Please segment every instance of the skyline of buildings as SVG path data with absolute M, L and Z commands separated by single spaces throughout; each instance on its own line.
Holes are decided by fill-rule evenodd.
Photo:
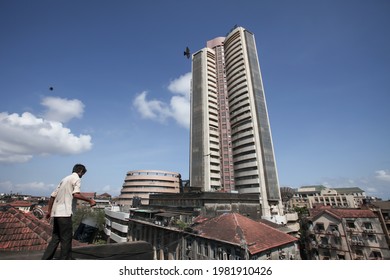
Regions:
M 279 186 L 270 126 L 254 34 L 242 27 L 234 27 L 226 37 L 218 37 L 207 42 L 206 47 L 196 52 L 192 56 L 191 113 L 190 138 L 190 186 L 200 187 L 204 191 L 220 191 L 246 193 L 258 193 L 260 197 L 261 210 L 264 218 L 280 223 L 285 222 Z

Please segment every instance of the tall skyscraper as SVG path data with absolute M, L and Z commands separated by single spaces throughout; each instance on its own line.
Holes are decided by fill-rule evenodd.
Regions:
M 190 134 L 190 182 L 191 186 L 201 187 L 203 191 L 237 191 L 241 193 L 259 193 L 263 217 L 278 223 L 283 222 L 283 212 L 270 127 L 263 85 L 255 41 L 254 34 L 241 27 L 234 27 L 226 37 L 219 37 L 207 42 L 206 47 L 193 54 L 192 59 L 191 125 Z

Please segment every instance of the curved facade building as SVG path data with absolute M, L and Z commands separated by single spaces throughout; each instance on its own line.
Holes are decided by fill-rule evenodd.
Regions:
M 118 201 L 119 204 L 133 206 L 133 198 L 140 198 L 142 204 L 146 206 L 149 202 L 149 194 L 162 193 L 180 193 L 180 186 L 181 176 L 179 173 L 167 171 L 159 170 L 135 170 L 127 172 Z

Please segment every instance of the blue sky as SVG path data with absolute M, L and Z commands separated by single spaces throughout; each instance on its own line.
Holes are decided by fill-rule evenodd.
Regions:
M 186 46 L 195 51 L 203 48 L 208 40 L 226 35 L 235 24 L 242 26 L 255 33 L 272 131 L 280 185 L 294 187 L 321 183 L 329 187 L 361 187 L 369 195 L 390 199 L 390 78 L 390 1 L 369 1 L 264 1 L 234 1 L 86 1 L 0 0 L 0 192 L 16 192 L 48 196 L 61 178 L 69 173 L 74 163 L 85 163 L 89 172 L 83 177 L 82 190 L 119 195 L 127 170 L 154 169 L 180 172 L 184 180 L 189 178 L 189 80 L 192 62 L 182 55 Z

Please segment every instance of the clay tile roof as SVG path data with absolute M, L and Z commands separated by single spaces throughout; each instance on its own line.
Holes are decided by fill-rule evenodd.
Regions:
M 310 212 L 313 219 L 324 213 L 327 213 L 339 219 L 348 218 L 375 218 L 377 217 L 374 212 L 368 209 L 361 209 L 335 208 L 325 207 Z
M 343 218 L 373 218 L 377 217 L 371 210 L 365 209 L 331 209 L 329 211 Z
M 245 243 L 248 247 L 248 251 L 252 254 L 254 254 L 293 242 L 297 242 L 297 239 L 291 236 L 260 222 L 257 222 L 253 220 L 236 213 L 226 213 L 211 219 L 206 220 L 201 224 L 194 226 L 194 230 L 197 230 L 199 235 L 205 238 L 217 240 L 241 246 Z
M 17 200 L 17 201 L 12 202 L 9 204 L 13 207 L 28 207 L 32 206 L 32 203 L 28 201 L 21 200 Z
M 0 212 L 0 251 L 38 251 L 46 249 L 48 242 L 51 237 L 52 229 L 51 225 L 44 219 L 40 220 L 31 213 L 25 213 L 17 209 L 11 207 Z M 74 240 L 73 245 L 79 247 L 80 243 Z
M 35 216 L 30 213 L 25 213 L 12 207 L 9 208 L 9 209 L 0 213 L 0 250 L 14 251 L 35 250 L 43 250 L 46 248 L 48 239 L 51 237 L 51 228 L 49 224 L 36 218 Z

